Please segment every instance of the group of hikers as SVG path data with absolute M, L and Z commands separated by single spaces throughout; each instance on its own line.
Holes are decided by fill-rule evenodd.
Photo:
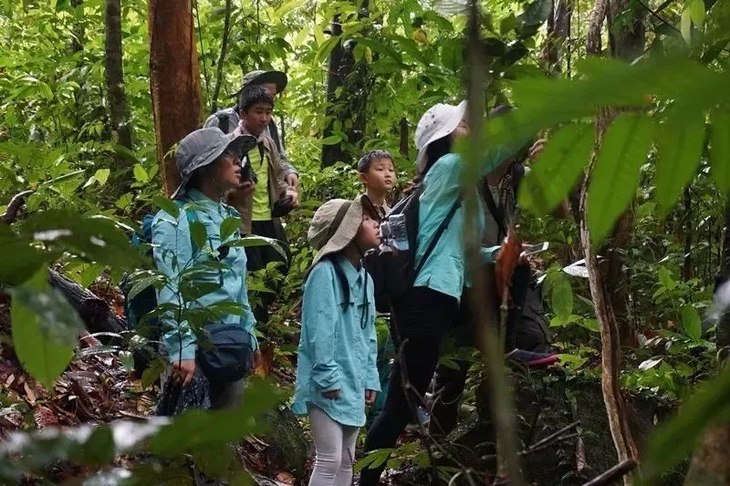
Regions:
M 456 427 L 460 400 L 463 395 L 471 360 L 457 360 L 458 366 L 438 365 L 446 340 L 460 347 L 476 347 L 465 247 L 478 248 L 479 259 L 487 267 L 494 264 L 516 213 L 516 190 L 526 166 L 506 150 L 497 151 L 481 164 L 480 179 L 467 189 L 461 182 L 463 159 L 454 149 L 455 142 L 469 133 L 464 102 L 457 105 L 438 103 L 423 113 L 415 132 L 417 176 L 410 190 L 417 203 L 413 282 L 389 305 L 391 331 L 388 346 L 378 340 L 375 326 L 377 281 L 364 263 L 366 257 L 384 251 L 381 230 L 391 217 L 391 197 L 397 181 L 394 159 L 386 150 L 366 152 L 356 164 L 365 192 L 354 199 L 332 199 L 319 206 L 311 221 L 306 238 L 316 253 L 304 282 L 293 413 L 309 417 L 316 454 L 309 485 L 351 485 L 357 438 L 361 427 L 369 423 L 363 451 L 394 447 L 407 425 L 430 415 L 430 432 L 444 435 Z M 176 216 L 162 209 L 152 220 L 151 237 L 155 265 L 168 278 L 157 294 L 163 332 L 160 346 L 170 365 L 163 377 L 159 413 L 176 414 L 190 407 L 218 409 L 236 406 L 244 392 L 244 380 L 261 358 L 255 324 L 267 320 L 272 297 L 258 298 L 252 307 L 246 284 L 247 273 L 279 261 L 279 272 L 288 273 L 289 254 L 269 245 L 244 247 L 233 242 L 245 235 L 269 237 L 287 249 L 287 239 L 280 218 L 299 207 L 299 175 L 288 160 L 272 114 L 276 96 L 286 88 L 287 76 L 280 71 L 255 71 L 245 75 L 234 107 L 219 111 L 178 143 L 175 156 L 182 182 L 171 196 L 181 209 Z M 506 331 L 505 358 L 524 366 L 549 366 L 558 361 L 546 338 L 525 332 L 526 320 L 543 320 L 540 296 L 532 286 L 529 263 L 522 258 L 513 275 Z M 479 208 L 476 219 L 467 221 L 461 202 L 466 189 L 478 193 Z M 382 471 L 383 466 L 363 469 L 360 485 L 377 485 Z M 192 274 L 206 284 L 204 292 L 192 292 L 188 280 Z M 225 223 L 229 217 L 240 217 L 240 230 L 231 232 Z M 193 227 L 204 225 L 206 244 L 201 246 Z M 536 157 L 544 143 L 537 141 L 525 157 Z M 495 295 L 483 296 L 496 309 L 502 301 Z M 236 313 L 221 304 L 238 303 Z M 476 225 L 476 231 L 464 232 L 464 225 Z M 506 108 L 499 108 L 488 116 L 499 116 Z M 388 349 L 396 356 L 384 357 Z

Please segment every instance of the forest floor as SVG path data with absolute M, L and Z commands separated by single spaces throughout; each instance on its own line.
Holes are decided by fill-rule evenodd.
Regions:
M 51 390 L 45 388 L 24 370 L 14 352 L 9 339 L 3 339 L 0 350 L 0 439 L 6 439 L 10 433 L 78 425 L 108 423 L 117 420 L 144 420 L 153 414 L 159 389 L 156 385 L 145 389 L 135 373 L 126 369 L 117 350 L 113 350 L 88 333 L 83 333 L 79 338 L 79 347 L 71 363 Z M 295 485 L 295 476 L 288 471 L 280 470 L 272 462 L 268 444 L 261 437 L 251 437 L 239 444 L 239 456 L 246 467 L 256 478 L 257 483 L 269 485 Z M 56 484 L 70 482 L 74 483 L 94 472 L 91 468 L 80 466 L 67 461 L 49 470 L 43 479 Z M 0 293 L 0 335 L 9 338 L 11 334 L 9 297 Z M 98 292 L 117 312 L 121 312 L 117 295 L 102 295 Z M 114 467 L 129 465 L 129 457 L 116 457 Z M 285 369 L 275 374 L 277 379 L 291 379 Z M 29 475 L 26 482 L 33 484 L 37 478 Z

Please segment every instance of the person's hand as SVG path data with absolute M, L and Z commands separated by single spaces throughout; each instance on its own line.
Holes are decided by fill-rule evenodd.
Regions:
M 529 150 L 528 155 L 529 160 L 535 160 L 541 154 L 544 149 L 546 143 L 546 139 L 542 138 L 535 141 Z
M 285 180 L 287 184 L 295 189 L 298 187 L 299 182 L 299 178 L 297 174 L 292 172 L 286 175 Z
M 340 391 L 341 390 L 337 389 L 335 390 L 331 390 L 323 392 L 322 391 L 322 395 L 326 398 L 333 400 L 337 400 L 340 395 Z
M 366 390 L 365 393 L 365 404 L 369 406 L 373 404 L 376 400 L 377 392 L 373 390 Z
M 251 181 L 245 181 L 239 185 L 238 189 L 245 195 L 251 194 L 254 190 L 256 185 L 255 182 Z
M 189 360 L 182 360 L 172 363 L 173 368 L 173 372 L 177 379 L 181 381 L 184 386 L 190 383 L 195 373 L 196 368 L 196 364 L 194 358 Z

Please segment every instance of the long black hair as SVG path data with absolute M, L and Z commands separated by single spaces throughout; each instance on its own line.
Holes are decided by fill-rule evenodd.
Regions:
M 442 157 L 452 152 L 452 144 L 451 133 L 430 143 L 426 149 L 426 164 L 424 169 L 421 174 L 422 176 L 426 174 L 431 167 Z

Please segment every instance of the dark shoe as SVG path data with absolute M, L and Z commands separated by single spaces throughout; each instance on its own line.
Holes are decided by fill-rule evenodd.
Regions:
M 528 367 L 546 367 L 554 364 L 559 361 L 559 357 L 553 353 L 538 353 L 527 351 L 517 348 L 515 348 L 506 355 L 506 359 L 507 359 L 517 364 Z

